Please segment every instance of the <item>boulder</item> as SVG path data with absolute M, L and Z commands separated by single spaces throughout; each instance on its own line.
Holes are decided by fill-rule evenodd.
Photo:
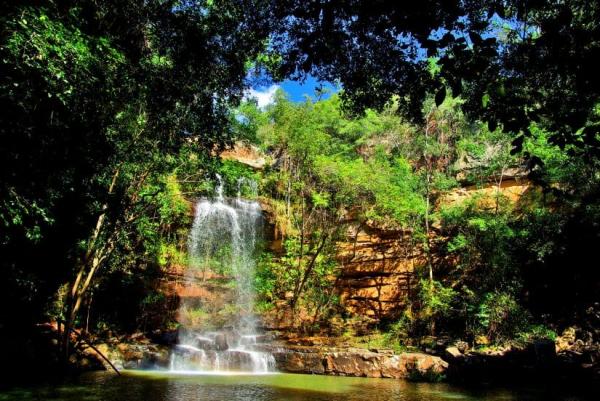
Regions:
M 195 340 L 197 348 L 205 350 L 214 350 L 216 349 L 216 345 L 214 341 L 208 338 L 200 336 L 197 336 Z
M 143 358 L 143 352 L 138 346 L 126 343 L 121 343 L 117 345 L 117 350 L 119 351 L 121 358 L 124 362 L 138 361 Z
M 408 373 L 404 364 L 402 364 L 401 357 L 398 355 L 393 355 L 388 358 L 385 358 L 381 361 L 380 366 L 381 377 L 388 378 L 403 378 L 408 377 Z
M 145 369 L 168 368 L 170 363 L 169 353 L 167 349 L 160 349 L 155 351 L 146 351 L 143 353 L 143 357 L 139 363 L 140 368 Z
M 274 353 L 277 369 L 285 372 L 296 373 L 321 374 L 326 374 L 321 355 L 317 353 L 289 352 L 283 351 L 285 352 L 280 352 Z
M 442 360 L 441 358 L 427 354 L 421 353 L 404 353 L 400 355 L 401 357 L 401 362 L 405 367 L 407 372 L 408 378 L 416 380 L 437 381 L 443 377 L 448 367 L 448 363 Z
M 215 336 L 214 342 L 215 348 L 218 351 L 223 351 L 228 350 L 229 346 L 226 335 L 222 333 L 220 333 Z
M 464 356 L 456 346 L 450 346 L 452 347 L 447 347 L 445 350 L 445 357 L 449 359 L 450 360 L 462 358 Z
M 463 354 L 466 353 L 469 349 L 469 345 L 467 342 L 463 341 L 458 341 L 455 343 L 455 347 Z
M 150 344 L 140 344 L 120 343 L 114 348 L 107 344 L 99 344 L 97 348 L 106 356 L 110 359 L 113 364 L 118 368 L 133 369 L 146 369 L 165 368 L 169 366 L 169 347 Z M 110 367 L 105 366 L 106 370 Z
M 174 345 L 178 343 L 179 334 L 178 330 L 155 330 L 150 334 L 150 338 L 154 343 L 162 345 Z
M 371 353 L 341 352 L 332 352 L 324 355 L 325 367 L 326 373 L 343 376 L 374 377 L 382 377 L 380 365 L 381 356 L 379 354 Z

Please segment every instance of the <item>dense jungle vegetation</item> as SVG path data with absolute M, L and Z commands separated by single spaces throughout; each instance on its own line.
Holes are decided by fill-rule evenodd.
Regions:
M 300 301 L 310 314 L 305 329 L 318 331 L 319 322 L 327 324 L 340 308 L 336 305 L 335 278 L 340 271 L 335 242 L 345 239 L 348 224 L 367 225 L 408 232 L 410 248 L 423 248 L 425 257 L 417 268 L 417 285 L 404 312 L 394 321 L 383 323 L 388 344 L 409 344 L 424 336 L 441 334 L 494 343 L 550 337 L 568 321 L 594 319 L 595 273 L 586 260 L 591 260 L 597 207 L 587 202 L 582 216 L 582 189 L 591 196 L 597 184 L 596 168 L 548 143 L 549 132 L 532 123 L 532 135 L 523 142 L 523 153 L 511 152 L 511 139 L 499 130 L 490 131 L 485 124 L 468 122 L 460 109 L 461 98 L 448 99 L 437 106 L 432 98 L 424 103 L 424 125 L 410 124 L 398 116 L 395 103 L 379 113 L 369 109 L 363 117 L 350 119 L 342 113 L 339 97 L 299 104 L 291 103 L 281 91 L 273 104 L 264 113 L 248 102 L 240 108 L 250 141 L 254 141 L 277 160 L 275 164 L 258 176 L 262 194 L 273 206 L 285 238 L 283 255 L 265 254 L 256 283 L 265 303 L 288 297 L 292 307 Z M 463 202 L 444 202 L 444 195 L 461 186 L 501 188 L 502 182 L 516 175 L 532 182 L 533 188 L 516 204 L 499 190 L 490 195 L 479 194 Z M 527 162 L 538 158 L 538 167 L 528 171 Z M 571 275 L 566 279 L 565 266 L 570 266 Z M 555 295 L 560 286 L 561 298 Z
M 147 331 L 174 327 L 173 304 L 157 288 L 167 265 L 184 264 L 191 199 L 211 194 L 217 172 L 231 185 L 240 176 L 255 178 L 284 235 L 283 254 L 263 252 L 256 280 L 260 313 L 270 310 L 281 300 L 310 317 L 299 322 L 300 330 L 315 332 L 326 322 L 352 318 L 341 313 L 334 285 L 339 269 L 335 246 L 346 231 L 348 220 L 402 231 L 425 256 L 404 311 L 377 327 L 389 345 L 403 345 L 425 336 L 449 336 L 483 344 L 546 338 L 574 323 L 598 336 L 598 270 L 595 256 L 600 240 L 600 108 L 600 81 L 595 62 L 600 54 L 600 5 L 582 0 L 530 1 L 424 1 L 400 7 L 394 1 L 183 1 L 173 0 L 105 1 L 35 0 L 0 2 L 0 296 L 0 335 L 10 361 L 35 337 L 35 324 L 61 319 L 67 327 L 94 333 Z M 243 95 L 249 87 L 264 80 L 302 79 L 310 75 L 343 88 L 336 94 L 318 93 L 319 100 L 292 103 L 282 91 L 265 110 Z M 534 188 L 517 207 L 498 192 L 491 200 L 472 199 L 458 205 L 443 202 L 444 195 L 461 186 L 501 187 L 505 177 L 517 175 Z M 270 164 L 260 173 L 216 156 L 237 141 L 257 145 L 268 157 Z M 64 361 L 70 357 L 69 335 L 57 346 Z

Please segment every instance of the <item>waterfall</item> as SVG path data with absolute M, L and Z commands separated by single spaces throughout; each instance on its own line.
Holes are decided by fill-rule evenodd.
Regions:
M 254 287 L 255 255 L 262 226 L 262 210 L 256 201 L 241 198 L 244 190 L 256 195 L 256 183 L 245 178 L 237 181 L 237 198 L 229 199 L 224 196 L 224 182 L 217 174 L 216 196 L 212 199 L 202 199 L 196 204 L 194 221 L 189 239 L 189 265 L 186 271 L 186 282 L 191 283 L 213 279 L 222 281 L 227 278 L 228 286 L 221 289 L 222 293 L 228 293 L 229 297 L 217 313 L 226 312 L 226 322 L 219 327 L 196 327 L 197 323 L 190 317 L 206 313 L 203 308 L 211 300 L 182 298 L 180 309 L 180 322 L 184 328 L 180 335 L 180 343 L 173 348 L 171 355 L 171 371 L 214 372 L 242 372 L 263 373 L 273 371 L 275 362 L 271 354 L 260 351 L 260 344 L 266 337 L 257 333 L 257 320 L 254 314 Z

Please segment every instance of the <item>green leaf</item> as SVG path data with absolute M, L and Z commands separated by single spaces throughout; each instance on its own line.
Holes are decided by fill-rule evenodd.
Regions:
M 490 99 L 489 93 L 488 95 L 487 93 L 482 96 L 482 107 L 486 109 L 489 103 Z

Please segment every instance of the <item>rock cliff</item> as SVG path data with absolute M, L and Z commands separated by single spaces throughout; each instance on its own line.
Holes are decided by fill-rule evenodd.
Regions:
M 383 228 L 368 224 L 350 224 L 345 239 L 338 243 L 338 260 L 342 267 L 340 275 L 336 283 L 340 295 L 341 303 L 348 312 L 375 319 L 394 318 L 403 308 L 416 283 L 415 269 L 426 265 L 426 257 L 421 246 L 413 240 L 410 232 Z M 517 208 L 527 201 L 528 197 L 535 195 L 536 190 L 528 180 L 517 177 L 510 177 L 499 184 L 490 184 L 483 186 L 470 186 L 456 189 L 440 196 L 437 206 L 455 206 L 470 199 L 476 199 L 480 206 L 494 208 L 498 193 L 504 202 L 509 202 Z M 432 240 L 436 240 L 435 227 Z M 434 260 L 440 256 L 433 254 Z

